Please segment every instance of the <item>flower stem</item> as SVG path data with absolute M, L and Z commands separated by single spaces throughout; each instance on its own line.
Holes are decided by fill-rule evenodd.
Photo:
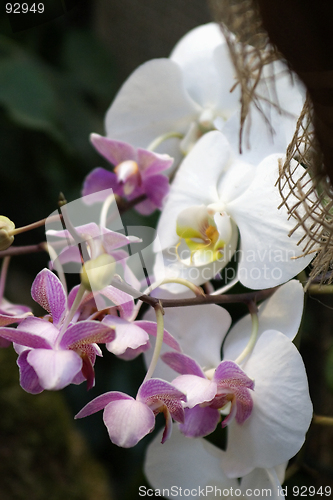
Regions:
M 162 307 L 160 303 L 157 303 L 154 307 L 155 312 L 156 316 L 157 328 L 157 332 L 155 346 L 152 359 L 144 380 L 144 382 L 152 377 L 152 375 L 156 367 L 160 354 L 163 342 L 164 332 L 164 317 L 163 319 L 164 312 Z
M 143 294 L 148 296 L 153 290 L 165 284 L 170 283 L 175 283 L 183 285 L 187 287 L 194 292 L 195 296 L 206 296 L 202 288 L 195 285 L 189 281 L 185 279 L 179 278 L 166 278 L 161 282 L 155 283 L 149 286 L 143 293 Z M 137 316 L 143 302 L 144 301 L 138 300 L 133 310 L 132 317 L 131 315 L 130 321 L 133 321 Z
M 183 139 L 184 137 L 184 135 L 178 132 L 169 132 L 167 133 L 162 135 L 158 137 L 151 142 L 147 148 L 147 150 L 152 151 L 153 151 L 161 144 L 166 140 L 170 139 L 171 138 L 176 138 Z
M 100 215 L 100 226 L 101 230 L 106 227 L 107 221 L 107 214 L 110 207 L 116 200 L 114 193 L 112 193 L 106 198 L 102 206 L 102 209 Z
M 41 226 L 45 225 L 46 221 L 49 223 L 50 222 L 59 220 L 59 215 L 54 215 L 56 216 L 46 218 L 31 224 L 17 228 L 14 229 L 10 231 L 8 231 L 9 236 L 14 236 L 18 234 L 32 230 Z
M 322 425 L 329 426 L 333 426 L 333 417 L 317 415 L 314 414 L 313 417 L 312 423 Z
M 333 285 L 324 285 L 316 284 L 312 284 L 307 288 L 307 292 L 308 292 L 311 294 L 321 295 L 324 294 L 333 294 Z
M 250 338 L 247 345 L 240 355 L 239 355 L 235 361 L 236 364 L 239 364 L 243 362 L 249 354 L 251 354 L 257 340 L 259 325 L 256 302 L 252 301 L 249 304 L 249 308 L 251 316 L 252 324 L 252 329 Z

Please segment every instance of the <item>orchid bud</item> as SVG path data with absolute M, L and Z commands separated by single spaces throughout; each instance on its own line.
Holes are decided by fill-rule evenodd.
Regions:
M 101 290 L 109 285 L 115 273 L 116 264 L 114 258 L 110 255 L 104 253 L 96 258 L 88 261 L 84 263 L 82 267 L 81 274 L 81 282 L 88 291 L 96 291 Z
M 10 234 L 10 233 L 14 228 L 15 230 L 15 225 L 11 220 L 4 216 L 0 216 L 0 251 L 5 250 L 9 247 L 10 247 L 14 240 L 14 235 Z

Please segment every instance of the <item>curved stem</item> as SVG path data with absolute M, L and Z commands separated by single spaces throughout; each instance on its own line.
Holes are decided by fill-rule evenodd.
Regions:
M 206 296 L 202 288 L 197 286 L 185 279 L 179 278 L 166 278 L 161 282 L 155 283 L 150 286 L 142 293 L 147 296 L 155 289 L 165 284 L 171 283 L 175 283 L 180 284 L 185 286 L 194 292 L 195 296 Z M 136 318 L 142 305 L 143 301 L 139 299 L 135 306 L 131 318 L 128 320 L 132 321 Z
M 165 141 L 171 138 L 176 138 L 183 139 L 184 137 L 184 135 L 178 132 L 174 132 L 169 132 L 158 137 L 150 143 L 148 147 L 147 146 L 147 150 L 152 151 L 153 151 L 161 144 Z
M 41 226 L 45 225 L 46 221 L 49 222 L 58 221 L 59 219 L 59 215 L 54 215 L 56 216 L 49 217 L 28 225 L 13 229 L 14 230 L 8 231 L 8 235 L 14 236 L 18 234 L 32 230 Z
M 107 219 L 107 214 L 110 207 L 116 200 L 114 193 L 112 193 L 106 198 L 102 206 L 102 209 L 100 215 L 100 227 L 101 229 L 106 227 Z
M 160 354 L 163 342 L 164 332 L 164 321 L 163 317 L 164 313 L 163 309 L 160 303 L 157 303 L 154 307 L 155 312 L 156 316 L 157 328 L 157 332 L 155 346 L 152 359 L 149 367 L 143 382 L 151 378 L 154 371 L 156 367 Z
M 252 352 L 257 340 L 258 334 L 259 325 L 256 302 L 252 301 L 249 303 L 249 307 L 251 315 L 252 325 L 252 329 L 250 338 L 245 348 L 235 361 L 236 364 L 239 364 L 243 362 L 247 357 Z

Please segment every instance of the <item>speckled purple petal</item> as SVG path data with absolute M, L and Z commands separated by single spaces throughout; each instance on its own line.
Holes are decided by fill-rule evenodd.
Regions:
M 12 328 L 2 327 L 4 328 L 0 328 L 0 337 L 4 338 L 11 342 L 14 342 L 21 345 L 32 348 L 37 348 L 52 349 L 51 344 L 44 338 L 26 331 L 22 329 Z
M 253 390 L 254 388 L 254 381 L 248 377 L 242 369 L 235 363 L 231 361 L 222 361 L 218 366 L 215 371 L 214 375 L 214 379 L 218 385 L 218 387 L 222 386 L 233 387 L 246 387 Z
M 192 408 L 185 408 L 185 419 L 184 423 L 179 425 L 179 429 L 185 436 L 193 438 L 203 437 L 208 435 L 214 431 L 221 417 L 219 411 L 215 409 L 208 407 L 200 407 L 199 405 Z
M 108 326 L 97 321 L 86 320 L 88 321 L 81 321 L 75 324 L 70 326 L 65 332 L 60 342 L 60 348 L 65 349 L 73 347 L 77 344 L 84 344 L 101 343 L 110 342 L 114 339 L 115 335 L 114 331 Z
M 181 401 L 186 401 L 186 397 L 184 393 L 177 389 L 169 383 L 160 379 L 149 379 L 140 386 L 137 396 L 137 400 L 143 402 L 152 408 L 153 412 L 155 410 L 159 411 L 161 401 L 167 407 L 171 414 L 179 415 L 180 420 L 182 418 L 180 415 Z
M 43 308 L 52 315 L 53 322 L 56 326 L 60 323 L 66 311 L 66 303 L 67 301 L 65 292 L 62 284 L 58 278 L 48 269 L 44 268 L 36 277 L 32 285 L 31 292 L 32 298 Z
M 75 419 L 83 418 L 99 411 L 103 409 L 110 403 L 114 401 L 125 399 L 134 400 L 132 397 L 124 393 L 115 391 L 111 391 L 101 395 L 97 397 L 91 401 L 81 409 L 79 413 L 75 415 Z
M 201 368 L 196 361 L 192 358 L 186 355 L 181 353 L 167 352 L 161 356 L 161 359 L 171 368 L 178 373 L 182 375 L 189 374 L 195 375 L 199 377 L 206 378 Z

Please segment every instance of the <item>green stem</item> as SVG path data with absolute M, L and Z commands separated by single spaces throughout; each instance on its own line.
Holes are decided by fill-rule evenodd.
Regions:
M 333 417 L 317 415 L 314 414 L 313 417 L 312 423 L 322 425 L 329 426 L 333 426 Z
M 36 222 L 25 226 L 8 231 L 9 236 L 14 236 L 21 233 L 29 231 L 42 226 L 45 225 L 46 221 L 49 222 L 57 221 L 59 220 L 59 216 L 57 215 L 55 216 L 49 217 Z
M 235 361 L 236 364 L 241 364 L 246 358 L 252 352 L 257 340 L 258 334 L 259 324 L 256 304 L 253 300 L 249 305 L 250 313 L 251 313 L 252 327 L 251 335 L 247 345 L 240 355 L 239 355 Z
M 164 312 L 162 307 L 160 303 L 159 303 L 154 306 L 156 316 L 157 328 L 157 332 L 155 346 L 152 359 L 146 375 L 144 379 L 144 382 L 152 377 L 152 375 L 156 367 L 160 354 L 163 343 L 164 333 L 164 317 L 163 319 Z
M 151 142 L 147 148 L 147 150 L 152 151 L 153 151 L 161 144 L 166 140 L 167 140 L 171 138 L 176 138 L 183 139 L 184 137 L 184 135 L 178 132 L 168 132 L 168 133 L 161 135 Z

